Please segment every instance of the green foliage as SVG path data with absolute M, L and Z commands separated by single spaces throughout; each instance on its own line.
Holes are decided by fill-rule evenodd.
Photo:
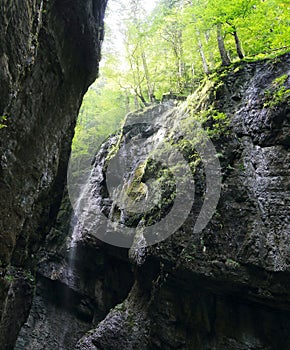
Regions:
M 211 101 L 212 97 L 210 96 L 215 96 L 217 91 L 223 84 L 222 79 L 223 73 L 219 75 L 213 75 L 209 78 L 205 78 L 203 82 L 197 90 L 187 100 L 187 105 L 188 117 L 184 119 L 182 127 L 186 133 L 189 133 L 192 128 L 192 123 L 198 123 L 202 128 L 202 130 L 205 130 L 208 136 L 212 138 L 218 138 L 222 135 L 226 135 L 230 122 L 229 117 L 224 113 L 217 110 L 214 106 Z M 193 139 L 192 138 L 191 142 L 198 142 Z
M 225 265 L 229 267 L 230 268 L 236 269 L 240 267 L 240 266 L 239 262 L 236 261 L 232 259 L 228 258 L 225 263 Z
M 118 140 L 117 138 L 116 143 L 112 143 L 109 149 L 109 151 L 106 158 L 106 163 L 108 164 L 109 161 L 115 156 L 119 149 L 120 141 L 121 143 L 122 134 L 121 134 L 119 135 L 118 136 Z
M 120 128 L 120 124 L 126 114 L 126 96 L 107 81 L 101 80 L 93 85 L 92 85 L 85 96 L 79 113 L 78 122 L 75 130 L 75 134 L 72 146 L 71 165 L 72 175 L 76 182 L 78 178 L 81 183 L 85 180 L 92 159 L 98 148 L 103 142 L 110 135 Z
M 285 82 L 286 84 L 287 78 L 288 80 L 288 75 L 286 74 L 285 74 L 281 76 L 275 79 L 274 78 L 273 84 L 277 86 L 282 86 Z
M 7 125 L 3 123 L 6 122 L 7 118 L 7 116 L 3 115 L 4 116 L 0 116 L 0 129 L 7 127 Z
M 212 109 L 208 115 L 208 117 L 212 118 L 212 123 L 211 127 L 207 127 L 206 132 L 207 130 L 208 135 L 213 138 L 218 138 L 222 135 L 226 135 L 230 122 L 229 118 L 225 113 Z
M 12 274 L 8 273 L 4 276 L 4 278 L 8 283 L 12 283 L 14 280 L 14 276 Z
M 222 133 L 226 133 L 229 122 L 227 116 L 211 107 L 206 106 L 206 93 L 217 90 L 223 83 L 222 78 L 231 70 L 240 69 L 236 62 L 245 55 L 244 60 L 251 61 L 261 58 L 278 56 L 282 52 L 289 50 L 290 38 L 289 1 L 271 0 L 206 0 L 186 1 L 159 0 L 153 13 L 149 14 L 144 9 L 144 3 L 140 0 L 130 0 L 126 4 L 119 0 L 112 0 L 109 4 L 109 13 L 113 14 L 115 22 L 110 23 L 106 31 L 106 38 L 103 48 L 103 58 L 101 64 L 101 79 L 91 87 L 84 99 L 80 112 L 72 148 L 73 176 L 80 177 L 85 174 L 93 154 L 104 139 L 118 128 L 122 119 L 129 112 L 161 99 L 164 93 L 172 92 L 177 95 L 187 95 L 195 91 L 193 98 L 188 100 L 188 107 L 192 117 L 201 123 L 210 137 L 219 137 Z M 281 76 L 265 94 L 265 107 L 273 107 L 289 99 L 289 92 Z M 221 49 L 217 39 L 217 27 L 225 51 L 233 64 L 221 71 Z M 190 146 L 187 141 L 180 140 L 180 147 L 188 154 Z M 1 116 L 0 121 L 0 129 L 5 127 L 6 116 Z M 113 145 L 108 157 L 112 156 L 118 147 Z M 197 162 L 193 156 L 192 162 L 193 168 Z M 211 79 L 203 80 L 206 75 Z
M 290 101 L 290 89 L 286 88 L 285 84 L 288 78 L 289 78 L 287 74 L 285 74 L 275 79 L 272 83 L 270 89 L 265 91 L 265 94 L 266 100 L 264 103 L 264 107 L 268 107 L 273 108 L 279 105 Z
M 226 136 L 228 132 L 230 121 L 229 117 L 225 113 L 217 111 L 210 105 L 209 108 L 205 110 L 198 112 L 194 110 L 189 109 L 189 114 L 187 118 L 183 119 L 182 123 L 181 128 L 186 136 L 185 138 L 180 138 L 176 143 L 177 148 L 181 151 L 187 161 L 193 173 L 195 171 L 200 162 L 200 157 L 196 151 L 196 146 L 200 144 L 206 140 L 208 135 L 212 139 L 218 139 L 222 136 Z
M 184 248 L 182 252 L 181 253 L 181 260 L 182 258 L 185 262 L 189 263 L 193 262 L 196 258 L 197 248 L 196 244 L 192 242 L 193 243 L 188 244 L 188 246 Z
M 135 171 L 132 181 L 128 184 L 127 191 L 127 195 L 133 199 L 138 201 L 139 200 L 146 196 L 147 191 L 147 187 L 145 185 L 142 181 L 144 175 L 147 161 L 139 165 Z
M 153 13 L 149 15 L 142 9 L 142 1 L 130 1 L 136 8 L 124 9 L 123 30 L 123 38 L 126 50 L 125 58 L 127 68 L 122 70 L 118 76 L 122 76 L 122 85 L 140 101 L 140 95 L 145 102 L 151 102 L 153 94 L 159 100 L 165 92 L 172 91 L 178 94 L 189 93 L 194 90 L 204 75 L 219 66 L 221 61 L 219 49 L 217 43 L 217 26 L 221 24 L 222 37 L 228 56 L 234 61 L 244 56 L 248 57 L 255 56 L 264 57 L 272 54 L 276 55 L 290 48 L 289 2 L 276 0 L 239 0 L 235 1 L 225 0 L 171 1 L 159 1 Z M 240 45 L 239 50 L 236 45 Z
M 29 281 L 29 282 L 34 283 L 35 283 L 35 278 L 31 271 L 30 270 L 26 270 L 25 272 L 24 270 L 25 276 Z

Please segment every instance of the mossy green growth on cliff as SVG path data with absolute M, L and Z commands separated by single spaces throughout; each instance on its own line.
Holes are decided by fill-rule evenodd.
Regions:
M 217 92 L 224 84 L 223 79 L 226 75 L 222 75 L 215 74 L 210 77 L 205 78 L 202 84 L 193 94 L 188 97 L 177 117 L 180 121 L 179 126 L 180 131 L 177 138 L 173 136 L 171 142 L 181 151 L 191 168 L 193 173 L 200 162 L 200 157 L 197 151 L 197 146 L 201 147 L 201 145 L 206 143 L 208 139 L 217 140 L 229 134 L 230 118 L 228 115 L 221 110 L 217 109 Z M 171 134 L 174 135 L 174 130 Z
M 211 79 L 207 77 L 196 91 L 175 109 L 174 105 L 164 112 L 158 105 L 134 112 L 129 114 L 119 134 L 112 137 L 106 158 L 106 165 L 117 155 L 119 149 L 128 145 L 131 140 L 137 138 L 144 139 L 144 148 L 154 145 L 150 152 L 146 155 L 146 159 L 141 160 L 136 156 L 131 162 L 132 168 L 129 172 L 122 189 L 121 199 L 126 209 L 126 225 L 133 226 L 140 221 L 141 216 L 131 209 L 146 202 L 146 213 L 142 217 L 146 226 L 152 225 L 166 215 L 171 209 L 176 198 L 178 186 L 180 192 L 183 185 L 189 181 L 190 176 L 198 173 L 203 182 L 202 176 L 199 172 L 202 150 L 206 148 L 209 139 L 218 140 L 229 134 L 230 117 L 219 108 L 217 95 L 218 89 L 224 86 L 224 78 Z M 183 193 L 185 199 L 188 193 Z M 126 155 L 126 151 L 119 153 Z M 150 123 L 153 119 L 152 126 Z
M 136 169 L 134 173 L 133 178 L 131 181 L 128 185 L 126 191 L 127 195 L 132 199 L 138 201 L 142 199 L 146 196 L 147 192 L 147 187 L 142 181 L 145 171 L 147 162 L 142 162 Z
M 122 128 L 118 134 L 117 132 L 116 138 L 114 143 L 113 141 L 108 150 L 108 153 L 106 157 L 106 164 L 108 164 L 111 159 L 116 155 L 120 147 L 120 145 L 123 135 Z M 112 137 L 113 136 L 109 137 L 112 138 Z
M 285 74 L 273 80 L 270 89 L 269 89 L 265 91 L 265 95 L 266 101 L 265 101 L 263 106 L 265 107 L 274 108 L 281 104 L 285 103 L 290 100 L 290 89 L 288 89 L 285 85 L 289 77 L 287 74 Z
M 227 71 L 219 74 L 214 74 L 210 77 L 205 78 L 199 89 L 197 89 L 195 93 L 189 96 L 186 102 L 186 114 L 188 115 L 185 120 L 185 124 L 191 121 L 193 123 L 198 123 L 200 127 L 202 127 L 210 138 L 218 138 L 223 135 L 227 132 L 230 122 L 230 118 L 223 112 L 217 109 L 215 105 L 217 98 L 217 92 L 224 84 L 223 78 L 227 76 Z
M 204 130 L 210 138 L 218 138 L 223 135 L 227 133 L 230 121 L 229 117 L 223 112 L 216 110 L 211 104 L 208 108 L 200 111 L 196 111 L 193 109 L 189 109 L 189 115 L 184 121 L 186 126 L 187 123 L 187 127 L 190 127 L 190 123 L 192 125 L 196 124 Z M 198 141 L 200 140 L 195 140 Z
M 150 200 L 152 204 L 150 210 L 142 217 L 147 227 L 148 226 L 152 225 L 166 215 L 170 209 L 175 199 L 176 193 L 176 189 L 175 180 L 173 174 L 170 169 L 163 165 L 159 162 L 150 157 L 149 157 L 146 163 L 146 167 L 144 169 L 144 174 L 142 177 L 142 181 L 145 183 L 150 182 L 149 189 Z
M 0 116 L 0 129 L 7 127 L 7 125 L 3 123 L 7 120 L 7 116 L 3 115 L 4 116 Z

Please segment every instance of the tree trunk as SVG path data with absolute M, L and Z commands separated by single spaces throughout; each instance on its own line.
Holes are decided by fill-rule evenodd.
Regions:
M 134 97 L 134 103 L 135 109 L 139 109 L 140 106 L 138 100 L 137 94 L 135 94 Z
M 237 53 L 239 58 L 242 59 L 244 58 L 244 56 L 241 43 L 236 30 L 235 28 L 233 33 L 235 41 L 235 42 Z
M 182 31 L 178 29 L 177 33 L 176 50 L 175 48 L 176 53 L 176 57 L 177 75 L 177 80 L 178 88 L 179 92 L 181 92 L 184 86 L 184 82 L 183 78 L 185 77 L 185 66 L 183 60 L 183 46 Z
M 127 89 L 125 89 L 125 101 L 126 113 L 127 115 L 130 111 L 130 97 Z
M 138 97 L 140 101 L 138 102 L 140 102 L 139 105 L 140 107 L 144 107 L 148 106 L 148 104 L 145 99 L 141 91 L 139 93 L 137 89 L 135 89 L 135 96 L 137 96 Z
M 227 66 L 230 65 L 231 62 L 226 50 L 224 42 L 224 39 L 222 35 L 222 25 L 223 24 L 219 23 L 217 25 L 217 36 L 218 46 L 222 63 L 223 66 Z
M 212 50 L 211 49 L 209 53 L 208 66 L 209 70 L 215 66 L 215 62 L 214 55 Z M 205 33 L 205 37 L 207 45 L 209 44 L 210 38 L 210 32 L 208 29 Z
M 145 75 L 145 77 L 147 85 L 149 101 L 152 102 L 153 102 L 154 99 L 153 94 L 154 94 L 152 86 L 150 77 L 147 63 L 145 54 L 142 50 L 141 58 L 142 56 L 142 62 Z
M 203 69 L 206 75 L 207 74 L 209 73 L 209 69 L 204 52 L 202 43 L 199 32 L 197 32 L 198 43 L 198 47 L 199 53 L 201 57 L 202 61 Z

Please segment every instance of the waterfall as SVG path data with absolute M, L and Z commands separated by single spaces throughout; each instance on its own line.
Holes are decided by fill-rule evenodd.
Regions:
M 70 223 L 70 227 L 71 233 L 70 237 L 67 243 L 68 257 L 68 280 L 69 286 L 73 289 L 77 289 L 77 282 L 76 278 L 74 274 L 76 258 L 77 258 L 77 246 L 78 242 L 81 238 L 82 234 L 81 228 L 80 221 L 81 216 L 87 205 L 88 197 L 90 189 L 90 182 L 89 180 L 91 175 L 90 173 L 85 183 L 81 188 L 80 193 L 78 197 L 73 206 L 73 211 Z

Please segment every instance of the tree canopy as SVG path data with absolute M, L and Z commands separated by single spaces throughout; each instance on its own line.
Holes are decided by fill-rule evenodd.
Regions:
M 121 31 L 120 39 L 123 43 L 124 52 L 120 57 L 119 64 L 114 65 L 114 70 L 118 71 L 118 78 L 123 88 L 127 89 L 129 94 L 138 101 L 140 107 L 160 98 L 164 92 L 187 93 L 191 91 L 202 77 L 220 65 L 230 65 L 234 60 L 261 56 L 284 51 L 289 49 L 290 41 L 290 1 L 268 0 L 161 0 L 156 2 L 156 6 L 153 12 L 148 14 L 143 7 L 145 3 L 139 0 L 128 0 L 126 7 L 121 0 L 111 0 L 111 11 L 119 8 L 119 27 Z
M 100 77 L 98 81 L 88 91 L 80 111 L 73 147 L 73 158 L 76 165 L 81 158 L 89 161 L 99 144 L 119 126 L 121 120 L 130 111 L 162 99 L 163 94 L 170 92 L 175 94 L 188 95 L 197 87 L 203 77 L 222 65 L 227 66 L 238 60 L 252 60 L 282 53 L 290 49 L 290 1 L 266 0 L 156 0 L 154 10 L 149 12 L 144 1 L 138 0 L 110 0 L 107 15 L 107 22 Z M 80 164 L 75 170 L 79 173 L 85 166 Z

